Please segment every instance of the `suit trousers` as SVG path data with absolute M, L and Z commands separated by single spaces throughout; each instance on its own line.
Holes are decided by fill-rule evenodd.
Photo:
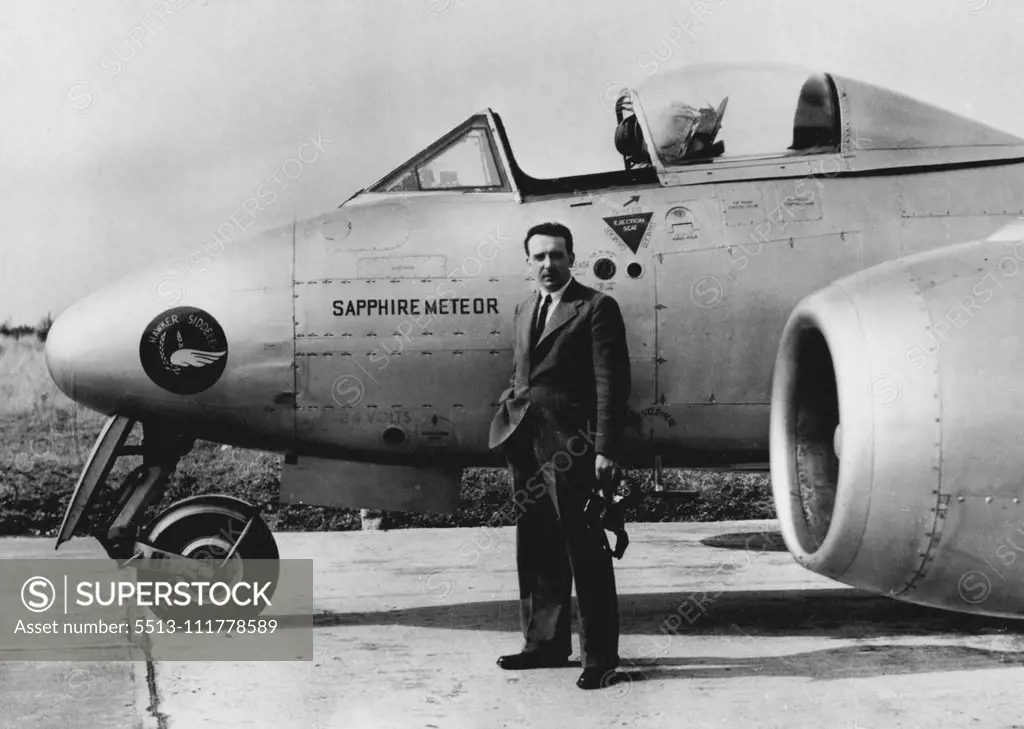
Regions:
M 520 596 L 520 619 L 525 641 L 524 652 L 547 651 L 559 656 L 571 655 L 571 589 L 575 577 L 579 617 L 581 663 L 584 668 L 617 666 L 619 629 L 617 596 L 611 555 L 607 552 L 601 527 L 587 523 L 583 510 L 595 486 L 594 455 L 590 450 L 579 456 L 552 457 L 537 445 L 544 441 L 528 411 L 523 420 L 505 443 L 505 452 L 512 475 L 514 495 L 519 515 L 516 525 L 516 549 Z

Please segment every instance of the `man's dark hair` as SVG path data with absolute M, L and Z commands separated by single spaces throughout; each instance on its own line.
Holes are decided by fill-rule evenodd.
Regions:
M 573 239 L 572 234 L 568 227 L 560 223 L 554 222 L 545 222 L 532 226 L 526 234 L 523 245 L 525 253 L 529 258 L 528 240 L 535 235 L 545 235 L 553 237 L 562 237 L 565 241 L 565 247 L 568 254 L 573 256 Z

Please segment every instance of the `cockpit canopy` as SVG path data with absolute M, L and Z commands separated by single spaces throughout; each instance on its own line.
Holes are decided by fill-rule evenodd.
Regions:
M 616 146 L 625 159 L 627 168 L 644 164 L 653 151 L 665 168 L 705 161 L 717 157 L 744 158 L 831 152 L 837 150 L 840 139 L 840 120 L 836 87 L 828 75 L 791 67 L 698 66 L 655 76 L 633 93 L 624 88 L 615 107 L 620 120 L 616 134 Z M 652 145 L 644 145 L 634 107 L 638 106 L 650 132 Z
M 757 174 L 800 175 L 790 158 L 840 154 L 844 170 L 859 171 L 928 163 L 1006 158 L 1024 150 L 1024 140 L 898 93 L 852 79 L 798 67 L 757 64 L 696 65 L 657 73 L 635 89 L 622 89 L 615 107 L 614 147 L 623 158 L 625 169 L 552 178 L 533 178 L 519 167 L 499 116 L 490 110 L 474 115 L 366 190 L 373 193 L 467 192 L 478 193 L 512 192 L 519 198 L 619 188 L 706 181 L 711 178 L 688 167 L 704 163 L 717 180 L 743 177 L 742 167 L 757 168 Z

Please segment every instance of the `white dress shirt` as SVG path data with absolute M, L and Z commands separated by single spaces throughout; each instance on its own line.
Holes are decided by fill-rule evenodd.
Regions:
M 549 292 L 539 288 L 540 303 L 538 305 L 543 306 L 543 300 L 545 295 L 551 295 L 551 303 L 549 306 L 544 326 L 541 330 L 542 334 L 546 329 L 547 325 L 550 321 L 555 310 L 559 305 L 562 297 L 566 289 L 573 279 L 572 275 L 557 291 Z

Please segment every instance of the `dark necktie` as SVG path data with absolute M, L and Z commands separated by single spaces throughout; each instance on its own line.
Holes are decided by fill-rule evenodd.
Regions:
M 534 323 L 531 339 L 531 348 L 535 348 L 543 332 L 545 327 L 552 298 L 550 294 L 546 294 L 543 299 L 543 303 L 539 310 L 538 315 Z

